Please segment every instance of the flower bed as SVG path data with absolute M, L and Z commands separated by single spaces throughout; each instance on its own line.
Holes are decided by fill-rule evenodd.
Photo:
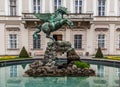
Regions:
M 27 58 L 21 58 L 17 56 L 0 56 L 0 61 L 5 60 L 14 60 L 25 59 L 29 59 Z M 31 57 L 30 57 L 28 58 L 33 58 Z
M 103 58 L 99 58 L 99 59 L 103 59 L 116 60 L 120 60 L 120 56 L 105 56 Z M 93 55 L 92 58 L 95 58 Z
M 106 56 L 105 58 L 107 59 L 114 60 L 120 60 L 120 56 Z
M 17 56 L 0 56 L 0 60 L 8 60 L 17 58 Z

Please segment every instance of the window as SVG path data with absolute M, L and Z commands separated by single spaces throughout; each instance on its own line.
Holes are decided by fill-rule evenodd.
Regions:
M 60 7 L 62 3 L 61 0 L 54 0 L 54 10 L 56 10 Z
M 81 49 L 82 47 L 82 35 L 75 35 L 74 38 L 74 47 L 77 49 Z
M 103 77 L 104 75 L 104 66 L 100 65 L 97 66 L 98 71 L 97 75 L 100 77 Z
M 10 14 L 11 16 L 15 16 L 16 14 L 16 0 L 10 0 Z
M 75 0 L 75 13 L 82 13 L 82 4 L 83 4 L 82 0 Z
M 119 49 L 120 47 L 120 33 L 119 35 Z
M 98 16 L 105 16 L 105 0 L 98 0 Z
M 17 66 L 15 64 L 14 66 L 10 66 L 10 77 L 17 77 Z
M 120 0 L 118 2 L 118 13 L 119 11 L 118 15 L 120 16 Z
M 33 49 L 40 49 L 41 45 L 40 42 L 41 44 L 41 37 L 42 36 L 38 35 L 38 39 L 34 39 L 34 36 L 33 39 Z
M 41 1 L 39 0 L 33 0 L 33 12 L 36 13 L 40 13 L 41 9 Z
M 17 34 L 9 34 L 9 48 L 12 49 L 16 49 L 17 47 Z
M 103 34 L 99 34 L 98 37 L 98 47 L 105 48 L 105 35 Z

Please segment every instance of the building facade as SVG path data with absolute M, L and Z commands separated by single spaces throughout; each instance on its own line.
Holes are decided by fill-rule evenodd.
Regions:
M 39 37 L 38 41 L 33 39 L 33 33 L 36 31 L 35 24 L 43 23 L 32 14 L 35 13 L 54 13 L 54 12 L 58 7 L 62 6 L 67 7 L 70 13 L 70 15 L 68 16 L 64 16 L 65 18 L 69 18 L 73 21 L 74 25 L 75 26 L 71 29 L 68 28 L 70 27 L 64 26 L 58 31 L 56 31 L 51 34 L 56 40 L 61 41 L 70 41 L 72 45 L 75 49 L 78 54 L 83 55 L 88 54 L 93 56 L 96 52 L 98 47 L 101 47 L 104 54 L 105 55 L 120 55 L 120 4 L 120 0 L 0 0 L 0 55 L 18 55 L 22 47 L 25 46 L 26 50 L 33 56 L 39 55 L 43 53 L 44 53 L 45 50 L 48 42 L 52 40 L 47 39 L 44 33 L 42 32 L 39 33 Z

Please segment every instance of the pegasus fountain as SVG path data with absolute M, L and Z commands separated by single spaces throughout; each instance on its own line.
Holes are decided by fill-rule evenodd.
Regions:
M 69 19 L 64 18 L 63 15 L 69 15 L 67 8 L 63 7 L 59 7 L 55 12 L 54 14 L 46 13 L 47 14 L 42 14 L 38 13 L 34 15 L 43 22 L 42 26 L 41 24 L 37 25 L 37 29 L 34 33 L 33 36 L 36 40 L 38 37 L 38 33 L 42 32 L 41 31 L 41 30 L 46 34 L 46 38 L 48 38 L 52 40 L 52 42 L 48 42 L 47 45 L 46 52 L 45 50 L 44 60 L 42 61 L 36 61 L 31 64 L 30 65 L 30 69 L 28 69 L 25 73 L 29 76 L 34 76 L 32 77 L 41 76 L 91 76 L 95 75 L 95 74 L 94 70 L 90 69 L 89 68 L 89 64 L 81 62 L 80 59 L 80 58 L 75 51 L 73 47 L 72 49 L 71 43 L 67 41 L 63 41 L 59 42 L 60 41 L 55 41 L 55 40 L 50 34 L 55 31 L 60 29 L 62 26 L 66 24 L 67 25 L 70 27 L 74 26 L 73 25 L 73 22 Z M 67 61 L 68 62 L 63 62 L 62 64 L 58 63 L 60 61 L 56 61 L 59 59 L 58 55 L 60 54 L 64 54 Z M 82 67 L 79 67 L 79 63 L 80 65 L 82 64 L 88 67 L 84 67 L 84 70 L 82 65 Z M 89 69 L 86 69 L 87 68 Z

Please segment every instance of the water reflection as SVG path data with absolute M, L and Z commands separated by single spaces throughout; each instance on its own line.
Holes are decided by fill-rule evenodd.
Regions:
M 10 66 L 10 77 L 17 77 L 17 65 L 13 65 L 15 66 Z
M 98 73 L 97 71 L 97 76 L 102 77 L 104 76 L 104 71 L 105 73 L 104 68 L 104 66 L 100 65 L 98 65 L 97 67 Z
M 29 68 L 28 64 L 23 64 L 25 65 L 15 65 L 7 67 L 1 67 L 0 70 L 0 87 L 120 87 L 120 68 L 109 67 L 100 65 L 91 65 L 91 68 L 95 70 L 97 76 L 93 77 L 41 77 L 37 78 L 27 77 L 23 77 L 24 71 L 28 69 Z

